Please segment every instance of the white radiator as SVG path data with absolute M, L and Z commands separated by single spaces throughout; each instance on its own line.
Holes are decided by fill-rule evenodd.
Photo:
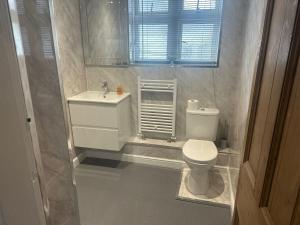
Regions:
M 138 136 L 143 138 L 145 132 L 169 134 L 170 136 L 170 140 L 176 140 L 175 133 L 176 109 L 177 87 L 177 80 L 144 80 L 139 78 L 138 81 Z M 146 92 L 158 93 L 170 93 L 172 96 L 172 100 L 165 104 L 145 102 L 142 94 Z

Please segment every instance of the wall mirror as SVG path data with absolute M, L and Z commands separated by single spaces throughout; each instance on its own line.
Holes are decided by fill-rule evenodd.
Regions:
M 84 52 L 85 64 L 91 66 L 124 66 L 128 65 L 129 58 L 128 53 L 128 4 L 127 0 L 80 0 L 80 10 Z
M 223 0 L 81 0 L 81 17 L 83 41 L 85 61 L 85 65 L 106 66 L 145 65 L 157 64 L 209 67 L 217 67 L 219 62 L 223 4 Z

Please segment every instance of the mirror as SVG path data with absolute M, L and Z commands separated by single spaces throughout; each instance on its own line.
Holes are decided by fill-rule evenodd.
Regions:
M 120 66 L 128 65 L 129 58 L 128 53 L 128 9 L 127 0 L 80 0 L 80 8 L 83 43 L 85 63 L 86 65 L 99 66 Z

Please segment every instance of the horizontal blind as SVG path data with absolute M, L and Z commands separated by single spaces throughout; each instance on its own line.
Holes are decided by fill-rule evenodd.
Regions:
M 218 57 L 221 28 L 221 24 L 223 0 L 129 0 L 129 32 L 130 60 L 132 64 L 162 63 L 167 64 L 173 63 L 176 64 L 189 64 L 215 66 L 218 64 Z

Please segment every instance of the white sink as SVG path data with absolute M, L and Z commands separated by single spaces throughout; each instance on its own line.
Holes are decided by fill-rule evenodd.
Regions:
M 68 98 L 68 101 L 71 102 L 89 102 L 102 103 L 117 104 L 126 98 L 130 96 L 130 93 L 124 93 L 121 95 L 119 95 L 115 92 L 111 92 L 107 93 L 104 97 L 104 92 L 96 91 L 86 91 L 72 97 Z
M 126 93 L 119 95 L 115 92 L 109 92 L 105 97 L 103 92 L 91 91 L 87 91 L 68 99 L 69 110 L 71 119 L 73 139 L 75 147 L 79 147 L 106 150 L 111 151 L 120 151 L 129 138 L 131 132 L 130 123 L 131 125 L 130 116 L 130 94 Z

